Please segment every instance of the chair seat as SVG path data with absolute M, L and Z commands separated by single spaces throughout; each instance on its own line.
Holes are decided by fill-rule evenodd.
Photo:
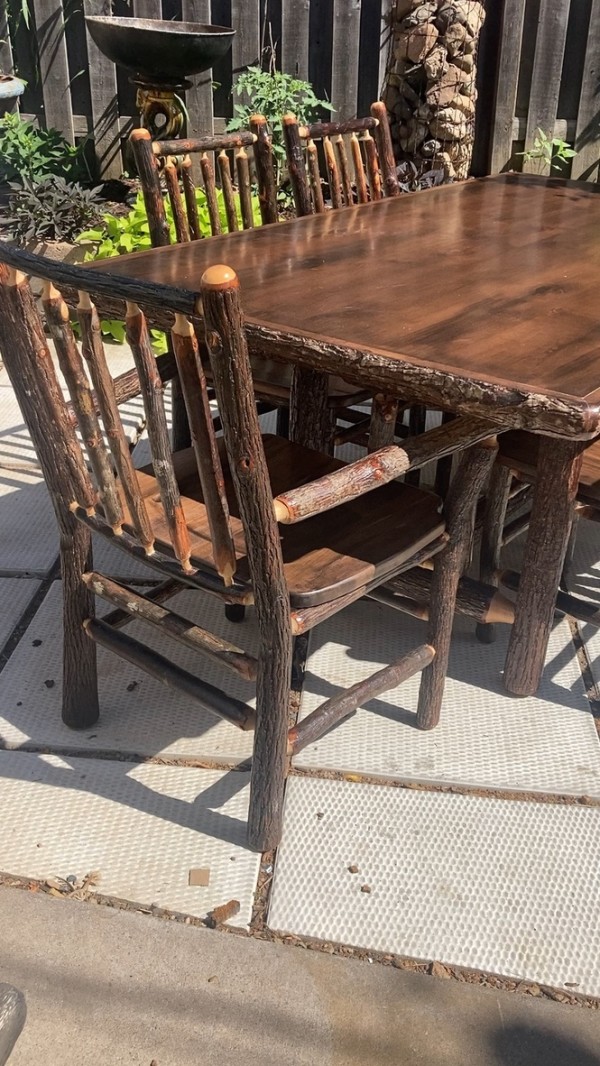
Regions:
M 499 461 L 514 468 L 517 473 L 521 474 L 529 480 L 535 480 L 538 461 L 540 436 L 523 431 L 513 431 L 499 436 Z M 591 442 L 584 452 L 577 496 L 580 500 L 593 506 L 600 506 L 600 439 Z
M 292 608 L 309 607 L 325 603 L 394 575 L 417 551 L 436 540 L 444 531 L 439 498 L 430 492 L 395 482 L 332 510 L 291 526 L 280 526 L 284 563 Z M 264 435 L 263 440 L 273 495 L 323 476 L 346 465 L 340 461 L 273 435 Z M 192 546 L 192 564 L 202 569 L 214 569 L 211 539 L 193 449 L 187 449 L 174 454 L 174 466 Z M 156 483 L 151 465 L 138 472 L 141 493 L 144 497 L 158 546 L 168 551 L 170 543 Z M 231 516 L 231 523 L 238 562 L 235 580 L 250 583 L 243 531 L 221 437 L 219 443 Z

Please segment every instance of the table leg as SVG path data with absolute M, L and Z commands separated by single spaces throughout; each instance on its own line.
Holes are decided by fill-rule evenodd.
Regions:
M 328 404 L 328 375 L 318 370 L 294 366 L 293 370 L 290 401 L 290 439 L 296 443 L 315 450 L 326 452 L 331 452 L 333 432 L 335 427 L 335 416 Z
M 533 695 L 537 690 L 543 670 L 549 636 L 553 620 L 554 608 L 569 536 L 573 512 L 572 507 L 576 494 L 585 442 L 575 442 L 544 437 L 541 441 L 534 498 L 515 612 L 506 662 L 504 684 L 511 694 L 522 696 Z

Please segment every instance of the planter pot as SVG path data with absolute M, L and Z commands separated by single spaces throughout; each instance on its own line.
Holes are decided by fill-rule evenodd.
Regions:
M 31 240 L 24 245 L 25 250 L 32 253 L 52 260 L 74 264 L 82 263 L 86 253 L 92 244 L 75 244 L 59 241 L 39 241 Z M 31 278 L 32 290 L 37 297 L 41 292 L 41 283 L 39 279 Z M 11 241 L 13 245 L 17 242 Z
M 23 81 L 11 75 L 0 74 L 0 116 L 5 113 L 14 109 L 18 97 L 22 95 L 26 86 Z

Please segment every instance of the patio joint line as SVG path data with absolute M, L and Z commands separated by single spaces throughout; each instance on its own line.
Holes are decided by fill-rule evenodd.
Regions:
M 223 771 L 249 772 L 252 760 L 246 759 L 237 762 L 233 759 L 224 759 L 220 761 L 208 758 L 185 756 L 144 755 L 133 752 L 127 752 L 109 749 L 98 749 L 85 747 L 77 748 L 60 745 L 37 744 L 27 741 L 14 744 L 0 740 L 0 751 L 45 755 L 56 755 L 66 758 L 86 758 L 127 763 L 138 765 L 152 764 L 157 765 Z
M 413 779 L 395 778 L 365 774 L 355 771 L 350 772 L 310 767 L 292 767 L 288 776 L 329 780 L 334 780 L 407 790 L 459 795 L 562 806 L 600 807 L 600 798 L 591 797 L 584 794 L 578 795 L 512 789 L 475 786 L 429 781 L 420 782 Z
M 37 612 L 60 571 L 60 557 L 57 555 L 52 565 L 41 580 L 39 586 L 26 607 L 0 651 L 0 674 L 8 663 L 10 658 L 24 636 Z

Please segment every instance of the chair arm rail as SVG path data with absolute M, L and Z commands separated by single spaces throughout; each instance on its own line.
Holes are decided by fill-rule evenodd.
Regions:
M 427 432 L 405 440 L 402 446 L 389 445 L 324 477 L 279 495 L 273 501 L 276 520 L 284 524 L 292 524 L 345 503 L 386 484 L 409 471 L 468 447 L 503 431 L 485 419 L 464 416 Z

